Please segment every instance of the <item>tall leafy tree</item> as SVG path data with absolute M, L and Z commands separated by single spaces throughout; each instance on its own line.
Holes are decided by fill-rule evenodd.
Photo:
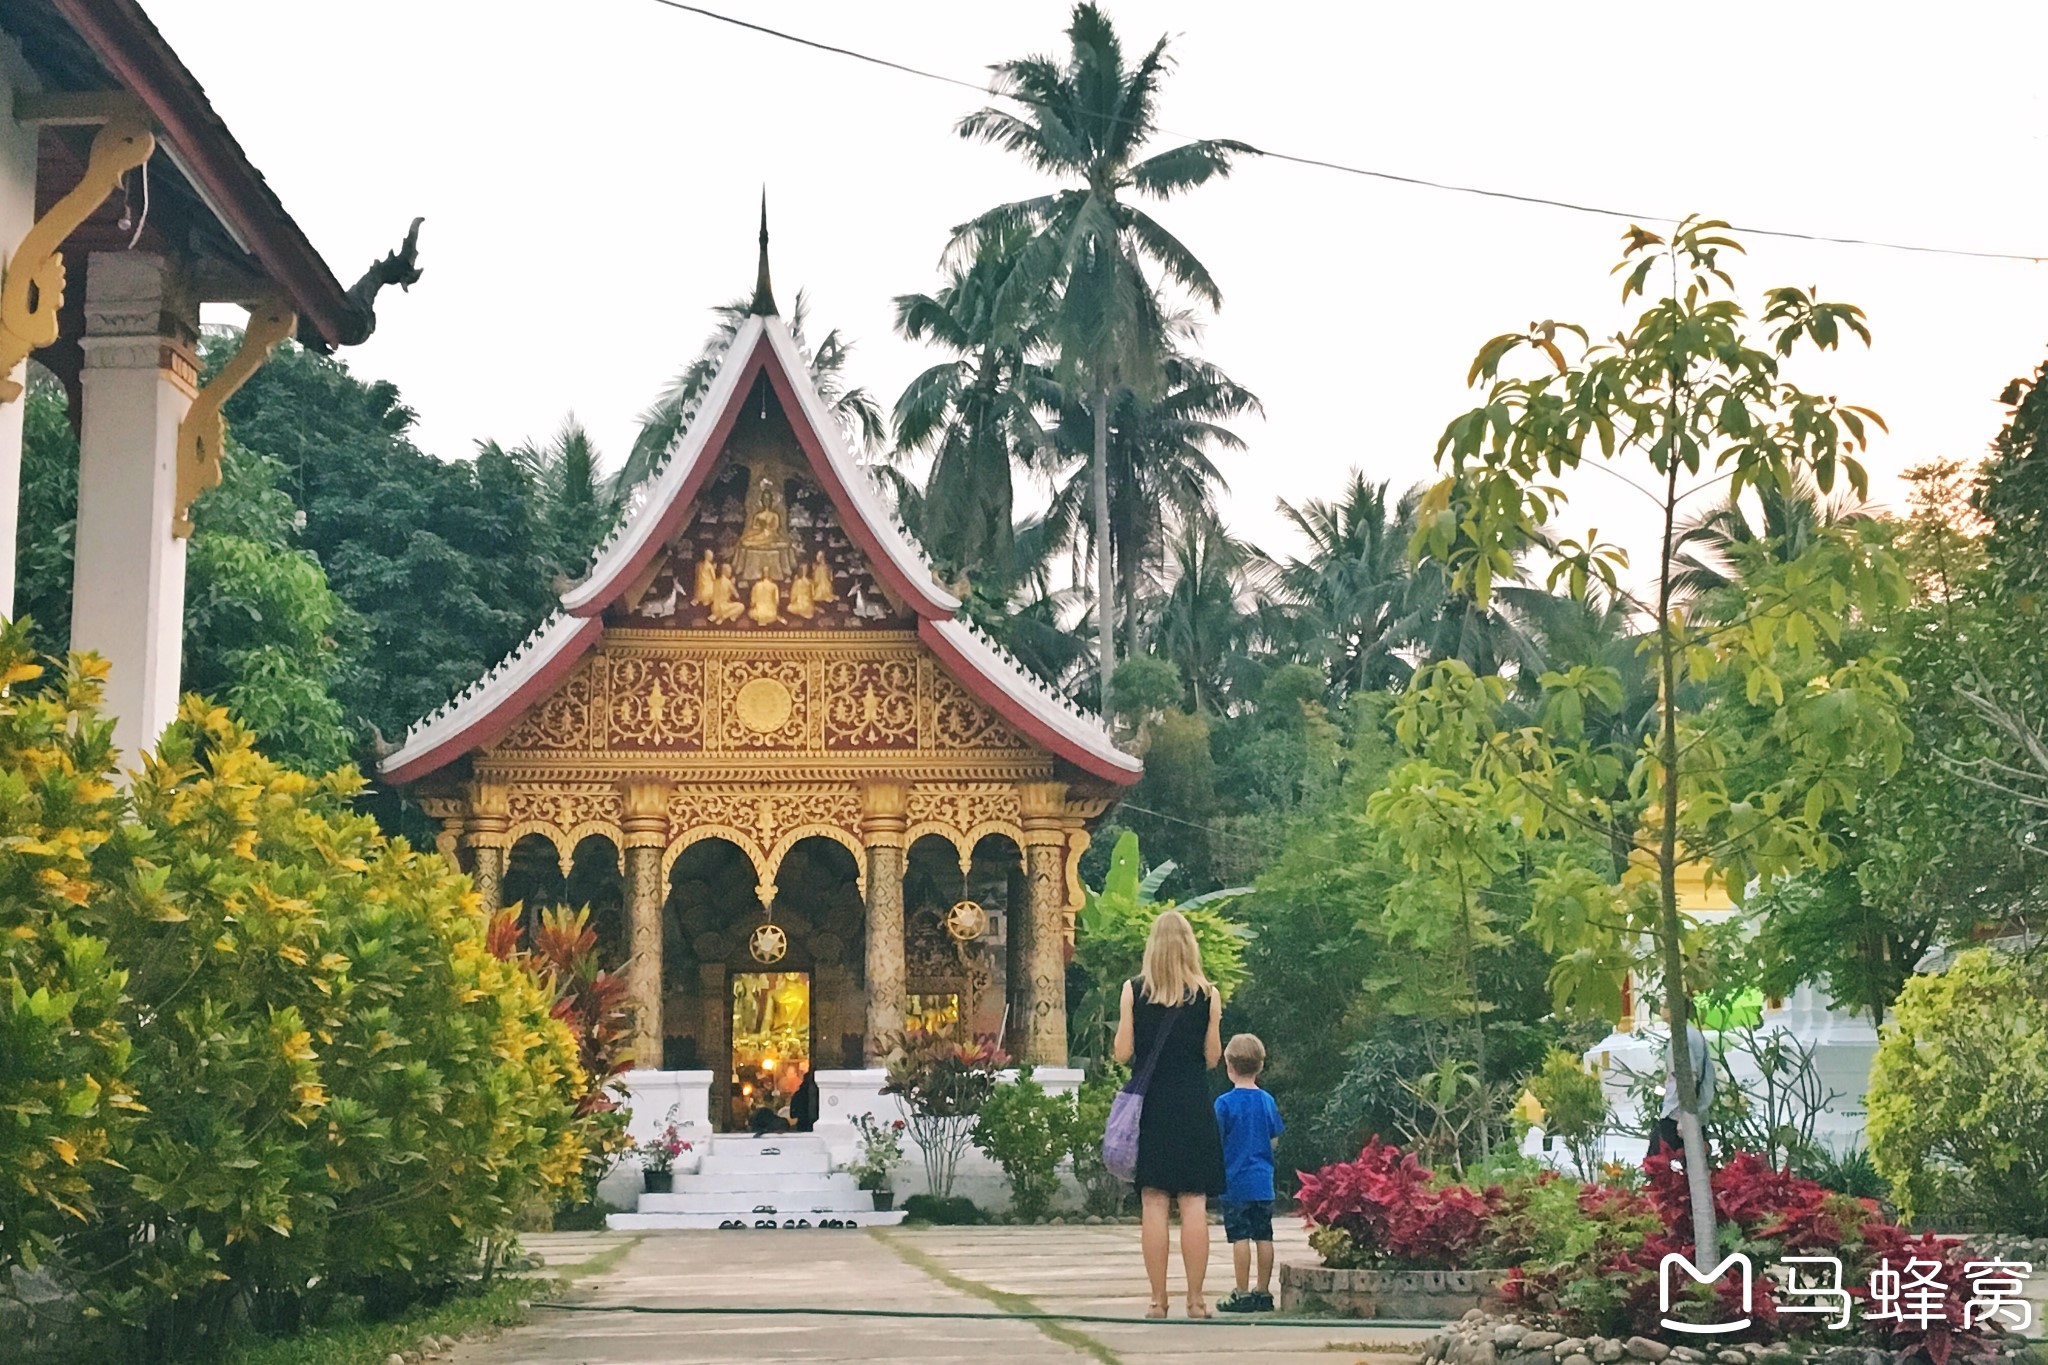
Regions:
M 470 461 L 441 461 L 420 450 L 410 436 L 415 416 L 389 382 L 364 382 L 340 362 L 285 346 L 229 402 L 226 415 L 237 440 L 277 460 L 277 486 L 299 509 L 298 547 L 315 556 L 339 596 L 364 620 L 368 635 L 363 667 L 340 694 L 351 723 L 396 738 L 413 721 L 483 674 L 539 623 L 554 604 L 555 565 L 532 474 L 509 454 L 488 444 Z
M 726 350 L 751 313 L 753 300 L 749 295 L 712 308 L 716 322 L 696 358 L 686 365 L 639 416 L 640 429 L 626 460 L 612 481 L 612 492 L 622 496 L 649 475 L 683 435 L 691 415 L 716 376 Z M 860 452 L 878 450 L 886 440 L 886 425 L 880 404 L 865 387 L 850 385 L 845 374 L 853 343 L 834 328 L 813 349 L 805 339 L 810 307 L 805 291 L 800 290 L 785 321 L 807 361 L 812 382 L 848 438 Z
M 1882 655 L 1845 658 L 1837 646 L 1857 606 L 1902 600 L 1904 575 L 1872 540 L 1843 527 L 1788 565 L 1753 554 L 1742 563 L 1749 609 L 1733 619 L 1691 610 L 1681 589 L 1680 508 L 1687 482 L 1711 471 L 1727 478 L 1730 498 L 1760 487 L 1788 491 L 1804 473 L 1826 494 L 1840 478 L 1862 495 L 1866 479 L 1856 459 L 1875 414 L 1801 389 L 1781 376 L 1781 358 L 1869 336 L 1860 310 L 1790 286 L 1765 293 L 1762 339 L 1753 338 L 1723 261 L 1741 250 L 1722 222 L 1687 219 L 1670 239 L 1632 227 L 1620 266 L 1624 301 L 1643 296 L 1644 311 L 1614 339 L 1590 345 L 1583 330 L 1549 321 L 1487 342 L 1469 372 L 1486 401 L 1448 424 L 1437 453 L 1448 474 L 1424 502 L 1419 545 L 1483 604 L 1513 567 L 1514 552 L 1555 516 L 1562 498 L 1551 481 L 1590 458 L 1645 465 L 1662 534 L 1649 568 L 1648 645 L 1657 684 L 1654 733 L 1639 753 L 1593 753 L 1571 719 L 1619 701 L 1619 680 L 1590 672 L 1547 680 L 1546 727 L 1485 749 L 1501 778 L 1525 794 L 1520 813 L 1525 829 L 1557 828 L 1561 820 L 1600 829 L 1573 805 L 1604 806 L 1617 770 L 1632 769 L 1646 807 L 1645 852 L 1656 872 L 1654 893 L 1617 895 L 1586 873 L 1560 869 L 1538 901 L 1553 949 L 1597 955 L 1622 943 L 1610 926 L 1621 923 L 1651 940 L 1675 1037 L 1682 1037 L 1692 1015 L 1685 926 L 1676 897 L 1680 867 L 1702 862 L 1738 886 L 1832 863 L 1839 855 L 1825 820 L 1903 758 L 1897 679 Z M 1715 1215 L 1688 1048 L 1672 1048 L 1697 1255 L 1715 1248 Z M 1579 593 L 1594 579 L 1619 592 L 1620 554 L 1588 537 L 1555 540 L 1555 578 Z M 1689 708 L 1686 689 L 1704 684 L 1771 712 L 1759 727 L 1737 706 Z M 1669 277 L 1671 294 L 1651 300 L 1646 288 Z M 1510 358 L 1527 356 L 1531 371 L 1510 370 Z
M 319 559 L 301 547 L 294 504 L 279 485 L 286 472 L 277 461 L 244 445 L 231 431 L 223 460 L 223 483 L 195 500 L 187 555 L 182 686 L 226 704 L 259 738 L 266 754 L 294 768 L 321 773 L 349 761 L 357 745 L 344 700 L 361 683 L 367 642 L 360 617 L 334 592 Z M 19 612 L 37 622 L 36 641 L 46 652 L 62 653 L 69 641 L 77 497 L 78 451 L 61 386 L 38 368 L 32 372 L 24 417 L 24 492 L 21 527 Z M 207 350 L 217 364 L 215 338 Z
M 1123 386 L 1149 390 L 1158 385 L 1167 330 L 1147 263 L 1204 305 L 1220 307 L 1221 293 L 1200 259 L 1127 195 L 1163 200 L 1229 173 L 1234 155 L 1251 150 L 1242 143 L 1203 139 L 1145 157 L 1154 132 L 1157 96 L 1170 63 L 1164 36 L 1130 65 L 1110 19 L 1097 5 L 1082 2 L 1072 11 L 1066 55 L 1030 57 L 997 65 L 991 89 L 1022 106 L 1022 113 L 991 105 L 968 116 L 957 126 L 962 136 L 994 143 L 1020 156 L 1034 169 L 1071 183 L 1047 194 L 998 206 L 955 231 L 959 240 L 1022 228 L 1030 234 L 1012 288 L 1053 298 L 1045 330 L 1057 349 L 1060 377 L 1081 392 L 1092 394 L 1093 448 L 1091 499 L 1097 565 L 1099 686 L 1106 709 L 1114 660 L 1115 629 L 1108 474 L 1112 391 Z

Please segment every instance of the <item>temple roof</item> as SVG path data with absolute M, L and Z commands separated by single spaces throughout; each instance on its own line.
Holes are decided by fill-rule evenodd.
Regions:
M 632 493 L 620 522 L 597 550 L 586 576 L 561 594 L 560 608 L 484 678 L 412 727 L 399 747 L 378 765 L 384 779 L 401 784 L 418 779 L 496 740 L 553 691 L 603 636 L 605 614 L 649 573 L 687 520 L 721 456 L 749 395 L 764 380 L 787 418 L 813 478 L 835 506 L 850 540 L 864 553 L 882 587 L 915 621 L 916 635 L 956 680 L 1033 743 L 1095 778 L 1122 787 L 1142 773 L 1141 761 L 1117 748 L 1100 720 L 1052 689 L 959 614 L 960 602 L 936 583 L 930 564 L 890 508 L 880 488 L 848 449 L 784 320 L 770 312 L 747 316 L 727 349 L 714 379 L 670 455 Z
M 16 40 L 45 92 L 129 91 L 144 105 L 160 136 L 157 194 L 192 205 L 187 221 L 205 228 L 203 247 L 280 286 L 317 335 L 329 345 L 356 344 L 368 333 L 367 321 L 211 105 L 200 85 L 134 0 L 17 0 L 0 9 L 0 30 Z

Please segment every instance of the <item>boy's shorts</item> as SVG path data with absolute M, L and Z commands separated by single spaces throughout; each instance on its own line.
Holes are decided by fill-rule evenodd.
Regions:
M 1234 1243 L 1246 1241 L 1269 1242 L 1273 1241 L 1272 1200 L 1238 1201 L 1225 1199 L 1221 1203 L 1222 1218 L 1227 1242 Z

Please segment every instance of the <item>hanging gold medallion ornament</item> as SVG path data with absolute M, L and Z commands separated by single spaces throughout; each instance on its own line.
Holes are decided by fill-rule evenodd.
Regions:
M 985 909 L 973 900 L 964 899 L 951 906 L 944 919 L 944 925 L 948 933 L 958 941 L 966 942 L 978 939 L 986 933 L 989 925 L 989 916 Z
M 786 932 L 779 926 L 771 922 L 758 926 L 749 937 L 749 953 L 757 961 L 764 964 L 779 962 L 786 955 L 788 944 Z

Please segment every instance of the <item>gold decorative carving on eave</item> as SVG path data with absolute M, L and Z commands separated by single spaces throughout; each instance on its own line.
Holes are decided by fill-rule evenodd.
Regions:
M 9 258 L 0 285 L 0 403 L 19 398 L 24 387 L 12 378 L 13 371 L 34 351 L 57 341 L 66 281 L 66 267 L 60 249 L 65 241 L 100 207 L 129 171 L 147 162 L 156 144 L 147 116 L 130 97 L 114 104 L 91 144 L 87 166 L 79 181 L 30 228 Z
M 1054 769 L 1051 758 L 1034 754 L 940 755 L 879 751 L 872 754 L 838 756 L 796 753 L 779 762 L 776 755 L 755 753 L 725 755 L 642 753 L 606 755 L 596 761 L 588 754 L 560 757 L 496 753 L 477 763 L 476 771 L 494 781 L 532 783 L 606 782 L 638 777 L 659 777 L 680 783 L 710 781 L 734 783 L 793 784 L 858 780 L 883 774 L 909 781 L 990 781 L 1025 782 L 1048 779 Z
M 270 300 L 251 307 L 241 346 L 209 383 L 199 391 L 179 426 L 176 446 L 177 486 L 172 528 L 177 536 L 188 537 L 193 533 L 188 511 L 198 495 L 222 482 L 222 450 L 225 438 L 224 405 L 261 366 L 280 342 L 292 335 L 298 321 L 295 311 L 279 300 Z
M 604 632 L 604 648 L 620 645 L 654 648 L 660 652 L 694 653 L 723 652 L 757 656 L 763 653 L 841 653 L 858 657 L 870 652 L 886 653 L 906 645 L 923 647 L 915 631 L 889 631 L 883 630 L 792 632 L 766 635 L 758 631 L 735 631 L 711 629 L 674 629 L 610 626 Z

